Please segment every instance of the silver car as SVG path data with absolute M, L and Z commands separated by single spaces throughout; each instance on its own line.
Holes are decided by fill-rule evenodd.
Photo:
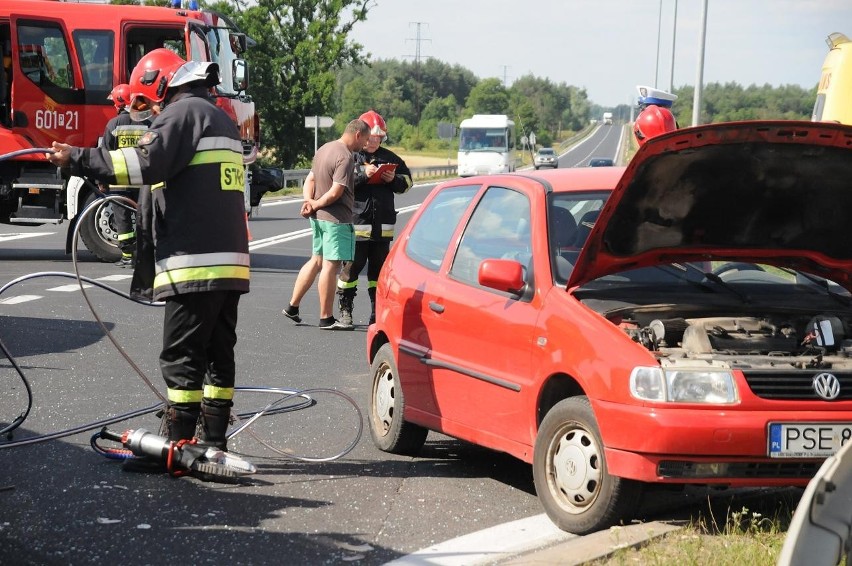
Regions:
M 540 148 L 534 157 L 534 167 L 537 171 L 541 167 L 547 167 L 558 168 L 558 158 L 553 148 Z

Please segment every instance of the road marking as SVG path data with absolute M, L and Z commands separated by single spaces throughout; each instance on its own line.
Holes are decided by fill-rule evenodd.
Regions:
M 75 283 L 76 284 L 70 284 L 46 289 L 47 291 L 66 292 L 72 292 L 80 289 L 80 285 Z M 83 288 L 90 288 L 94 286 L 90 284 L 83 284 Z
M 35 232 L 33 233 L 20 233 L 0 234 L 0 243 L 13 240 L 20 239 L 30 238 L 34 237 L 50 235 L 54 233 L 45 233 Z
M 40 299 L 43 296 L 33 295 L 20 295 L 1 300 L 0 299 L 0 304 L 8 305 L 12 305 L 31 301 Z
M 503 524 L 449 540 L 417 551 L 389 562 L 384 566 L 472 566 L 480 564 L 493 564 L 522 553 L 572 539 L 578 536 L 559 530 L 544 513 L 535 516 Z
M 101 277 L 95 280 L 102 281 L 119 281 L 128 279 L 132 278 L 132 273 L 130 274 L 118 274 Z
M 311 235 L 312 230 L 309 228 L 285 234 L 282 234 L 258 240 L 255 240 L 249 243 L 249 249 L 250 251 L 284 242 L 289 241 Z

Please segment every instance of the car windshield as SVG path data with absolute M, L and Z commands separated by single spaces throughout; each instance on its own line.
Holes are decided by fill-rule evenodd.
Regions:
M 776 296 L 780 293 L 804 296 L 822 295 L 832 302 L 850 304 L 850 293 L 838 283 L 805 272 L 766 264 L 732 260 L 724 261 L 714 260 L 701 262 L 661 264 L 613 273 L 583 284 L 577 292 L 578 297 L 588 297 L 633 300 L 640 294 L 646 294 L 662 302 L 671 300 L 672 293 L 697 293 L 701 296 L 715 294 L 740 304 L 747 303 L 760 296 Z M 607 192 L 593 193 L 555 193 L 551 197 L 548 209 L 548 230 L 555 285 L 565 286 L 578 257 L 608 196 Z
M 554 155 L 554 150 L 549 148 L 543 148 L 545 149 L 541 149 L 537 152 L 541 155 Z

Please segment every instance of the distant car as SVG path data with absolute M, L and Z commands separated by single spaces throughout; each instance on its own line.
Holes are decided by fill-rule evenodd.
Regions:
M 843 235 L 852 221 L 852 128 L 838 124 L 782 121 L 718 124 L 687 128 L 648 141 L 635 155 L 629 167 L 567 168 L 530 175 L 507 174 L 450 180 L 437 186 L 399 234 L 378 279 L 376 322 L 369 326 L 366 344 L 371 377 L 368 419 L 373 444 L 386 452 L 417 454 L 431 430 L 510 454 L 531 464 L 536 490 L 545 511 L 559 528 L 582 535 L 633 518 L 647 484 L 712 484 L 718 486 L 805 486 L 823 462 L 852 437 L 852 239 Z
M 609 158 L 594 157 L 596 158 L 591 158 L 588 164 L 589 167 L 605 167 L 614 166 L 614 160 Z
M 558 168 L 558 158 L 553 148 L 540 148 L 534 156 L 534 167 L 537 171 L 541 167 L 547 167 Z

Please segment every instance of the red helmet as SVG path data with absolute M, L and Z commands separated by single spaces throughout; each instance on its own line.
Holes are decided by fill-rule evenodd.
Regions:
M 651 105 L 642 110 L 634 122 L 633 131 L 639 145 L 641 146 L 649 139 L 662 134 L 676 130 L 677 126 L 675 119 L 671 112 L 666 108 L 654 105 Z
M 116 109 L 120 110 L 130 103 L 130 88 L 129 84 L 119 84 L 114 87 L 107 98 L 112 101 Z
M 375 136 L 383 136 L 383 142 L 387 138 L 387 127 L 383 117 L 373 110 L 370 111 L 366 112 L 359 117 L 362 121 L 366 122 L 370 128 L 369 134 Z
M 144 97 L 149 104 L 163 102 L 171 79 L 177 70 L 187 62 L 170 49 L 158 48 L 144 55 L 133 69 L 129 82 L 131 93 L 130 98 L 131 102 L 135 107 L 137 98 Z

